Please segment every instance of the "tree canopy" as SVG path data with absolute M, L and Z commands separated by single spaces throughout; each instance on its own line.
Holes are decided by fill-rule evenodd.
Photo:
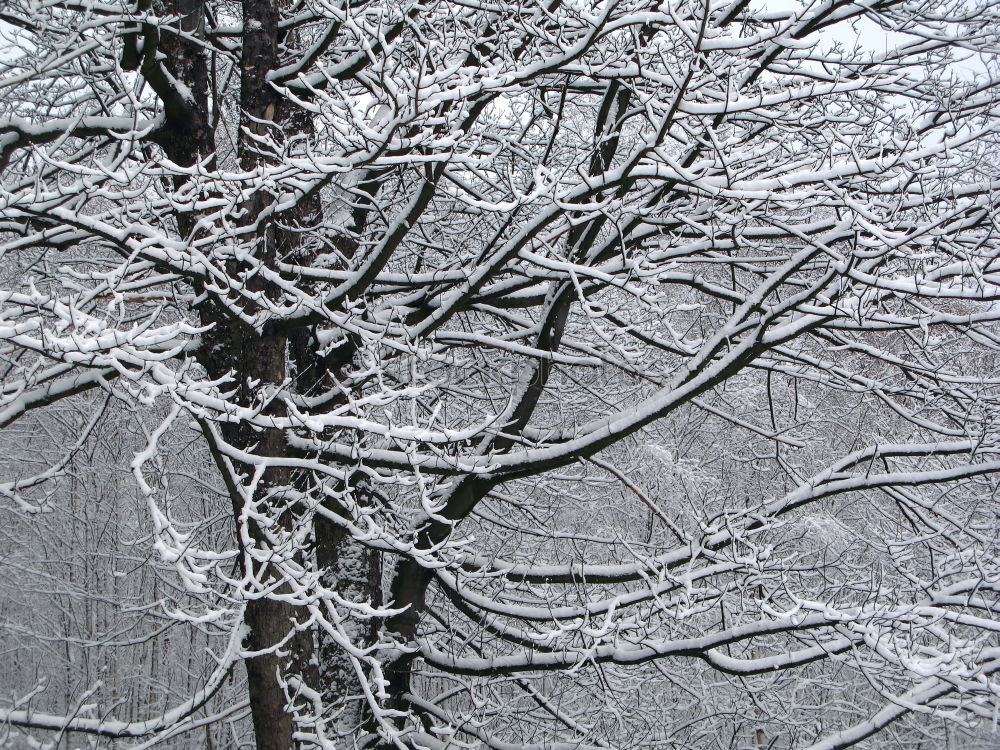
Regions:
M 0 646 L 33 637 L 136 661 L 136 643 L 148 644 L 143 687 L 92 680 L 69 655 L 61 689 L 20 659 L 0 700 L 0 737 L 37 744 L 86 735 L 114 747 L 197 741 L 191 731 L 248 718 L 257 748 L 802 748 L 971 746 L 999 712 L 1000 375 L 999 149 L 1000 7 L 994 1 L 816 0 L 779 7 L 745 0 L 525 0 L 7 0 L 0 8 L 0 442 L 4 471 L 0 563 L 54 581 L 68 574 L 24 539 L 65 535 L 57 554 L 93 567 L 79 586 L 103 612 L 50 633 L 42 590 L 0 609 Z M 178 632 L 191 644 L 186 682 L 170 682 L 170 701 L 144 697 L 175 664 Z M 139 557 L 127 572 L 99 555 L 118 546 Z

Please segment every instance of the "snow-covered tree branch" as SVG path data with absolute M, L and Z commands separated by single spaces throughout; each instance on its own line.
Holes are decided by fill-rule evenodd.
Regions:
M 178 743 L 255 742 L 258 748 L 842 748 L 847 746 L 964 747 L 989 733 L 999 707 L 1000 376 L 1000 177 L 1000 7 L 991 1 L 823 0 L 779 8 L 747 0 L 550 0 L 517 4 L 442 0 L 8 0 L 0 10 L 0 438 L 2 511 L 18 531 L 0 537 L 0 562 L 42 584 L 0 608 L 0 648 L 38 641 L 63 643 L 62 678 L 20 657 L 0 701 L 0 738 L 35 745 L 77 735 L 123 747 Z M 25 538 L 81 522 L 93 550 L 37 554 Z M 133 665 L 142 685 L 113 684 L 77 658 L 90 649 Z M 178 638 L 189 644 L 183 676 L 177 671 Z

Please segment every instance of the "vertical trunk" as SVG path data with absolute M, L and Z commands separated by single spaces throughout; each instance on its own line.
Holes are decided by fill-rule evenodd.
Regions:
M 257 558 L 248 562 L 250 569 L 243 571 L 257 589 L 257 595 L 250 598 L 245 608 L 245 623 L 248 631 L 245 648 L 258 654 L 246 661 L 252 721 L 259 750 L 288 750 L 294 746 L 293 737 L 295 726 L 283 682 L 294 675 L 308 685 L 316 682 L 311 658 L 313 649 L 311 632 L 303 631 L 289 635 L 301 617 L 294 605 L 282 598 L 292 593 L 290 585 L 273 566 Z M 221 316 L 215 308 L 206 306 L 201 311 L 202 322 L 215 324 L 206 337 L 201 358 L 213 378 L 232 372 L 238 380 L 237 404 L 251 406 L 261 387 L 276 387 L 284 381 L 286 367 L 286 337 L 273 331 L 256 332 L 242 324 Z M 253 496 L 249 500 L 234 492 L 234 517 L 238 525 L 244 522 L 248 536 L 258 550 L 268 549 L 270 542 L 254 517 L 258 514 L 275 523 L 278 534 L 291 530 L 297 521 L 295 508 L 288 504 L 286 490 L 291 484 L 290 473 L 284 469 L 271 468 L 266 471 Z M 243 424 L 229 424 L 222 428 L 223 438 L 235 448 L 265 456 L 284 456 L 287 451 L 283 432 L 273 429 L 256 432 Z M 273 557 L 291 556 L 301 563 L 303 556 L 302 550 L 276 550 Z M 281 412 L 279 407 L 273 405 L 268 412 L 277 415 Z M 247 505 L 252 505 L 255 513 L 248 513 Z M 279 651 L 275 648 L 285 640 Z
M 294 40 L 278 36 L 278 0 L 243 0 L 244 28 L 241 93 L 242 110 L 249 116 L 245 126 L 253 132 L 287 142 L 314 133 L 309 114 L 280 98 L 265 78 L 278 64 L 279 43 L 294 48 Z M 322 582 L 348 600 L 381 603 L 381 578 L 380 555 L 355 542 L 342 527 L 327 517 L 317 516 L 314 526 L 315 556 L 313 561 L 323 573 Z M 262 381 L 279 384 L 294 374 L 293 388 L 301 394 L 314 394 L 332 388 L 352 359 L 353 347 L 349 345 L 332 357 L 320 357 L 315 329 L 302 327 L 282 336 L 275 335 L 275 357 L 288 358 Z M 361 691 L 356 671 L 347 654 L 320 630 L 318 635 L 319 652 L 315 667 L 307 665 L 310 659 L 299 658 L 298 673 L 322 695 L 325 705 L 340 709 L 338 729 L 349 734 L 357 731 L 362 720 Z M 278 258 L 309 266 L 321 246 L 304 242 L 309 230 L 321 224 L 322 208 L 318 193 L 300 198 L 297 206 L 282 213 L 280 226 L 273 225 L 266 229 L 261 239 L 263 263 L 272 263 Z M 346 619 L 347 634 L 359 645 L 370 645 L 376 638 L 377 622 Z M 260 157 L 248 143 L 240 156 L 244 169 L 251 170 L 258 165 Z M 283 477 L 284 483 L 308 492 L 309 476 L 304 473 Z M 353 255 L 357 245 L 345 237 L 338 248 L 347 258 Z M 311 642 L 299 644 L 297 651 L 304 656 L 312 646 L 311 635 L 304 634 Z M 275 436 L 274 456 L 285 448 L 283 436 Z M 274 708 L 262 709 L 260 723 L 255 715 L 255 726 L 260 727 Z M 290 614 L 280 613 L 277 628 L 286 627 Z M 269 612 L 252 615 L 268 620 L 275 615 Z M 260 207 L 251 207 L 248 216 L 258 216 Z M 272 747 L 261 743 L 261 729 L 258 729 L 258 747 Z M 327 507 L 331 513 L 340 514 L 338 507 Z
M 328 515 L 316 514 L 314 524 L 314 562 L 321 575 L 321 584 L 349 601 L 369 603 L 377 606 L 383 603 L 381 553 L 356 542 L 345 529 Z M 316 396 L 331 392 L 337 393 L 332 402 L 343 403 L 338 384 L 344 380 L 354 360 L 358 342 L 350 339 L 329 354 L 321 355 L 316 326 L 294 328 L 289 332 L 287 349 L 293 390 L 300 395 Z M 356 735 L 366 720 L 367 713 L 357 671 L 348 654 L 321 628 L 317 633 L 318 690 L 330 711 L 337 713 L 336 730 L 348 736 Z M 301 266 L 309 267 L 320 253 L 329 252 L 329 247 L 306 239 L 323 224 L 323 208 L 318 193 L 301 198 L 294 208 L 282 213 L 282 227 L 275 229 L 275 242 L 281 257 Z M 276 117 L 285 138 L 314 135 L 313 123 L 310 115 L 285 99 L 276 104 Z M 362 647 L 375 644 L 380 627 L 376 619 L 363 620 L 348 618 L 341 623 L 352 642 Z M 346 234 L 331 239 L 338 254 L 349 261 L 355 256 L 359 244 Z M 299 491 L 308 492 L 311 479 L 307 472 L 301 472 L 291 480 Z M 345 512 L 334 500 L 326 499 L 325 510 L 329 515 L 343 517 Z M 338 488 L 364 497 L 366 491 L 362 485 Z M 356 231 L 360 231 L 364 222 L 363 211 L 359 208 L 354 217 Z M 299 280 L 298 288 L 310 293 L 316 291 L 308 280 Z M 295 40 L 283 39 L 287 46 L 294 47 Z
M 327 515 L 317 514 L 314 525 L 315 564 L 322 573 L 320 583 L 349 601 L 370 603 L 376 606 L 383 602 L 381 554 L 356 542 L 345 528 Z M 319 689 L 325 704 L 338 712 L 337 730 L 351 736 L 359 731 L 366 717 L 363 695 L 357 672 L 349 656 L 321 629 L 318 633 L 318 651 Z M 301 394 L 316 395 L 336 389 L 338 382 L 343 380 L 356 350 L 355 342 L 347 342 L 330 355 L 320 357 L 316 331 L 312 328 L 301 328 L 290 333 L 288 351 L 294 376 L 294 388 Z M 347 634 L 359 647 L 375 644 L 379 628 L 378 620 L 346 619 L 343 624 Z M 301 202 L 294 219 L 300 228 L 312 226 L 321 219 L 321 207 L 316 199 Z M 308 265 L 315 259 L 319 246 L 307 247 L 300 245 L 288 250 L 300 265 Z M 346 259 L 352 257 L 358 245 L 347 237 L 340 237 L 337 249 Z M 334 516 L 344 517 L 343 509 L 331 500 L 326 500 L 325 511 Z M 298 490 L 308 491 L 309 476 L 304 474 L 297 477 Z M 295 132 L 304 132 L 312 125 L 304 122 Z M 363 486 L 349 488 L 356 494 L 365 492 Z M 296 234 L 285 231 L 289 244 Z M 288 120 L 294 123 L 296 115 L 292 112 Z
M 260 595 L 249 600 L 244 614 L 248 632 L 246 647 L 259 654 L 247 661 L 251 711 L 258 750 L 288 750 L 294 746 L 295 724 L 291 697 L 283 684 L 294 677 L 307 686 L 316 684 L 312 634 L 307 629 L 291 634 L 302 616 L 286 598 L 292 591 L 291 583 L 266 562 L 253 561 L 248 577 L 260 587 Z M 289 372 L 286 335 L 276 327 L 266 325 L 259 332 L 212 309 L 208 315 L 215 325 L 204 344 L 213 378 L 231 370 L 237 376 L 238 402 L 248 406 L 260 398 L 262 389 L 274 391 L 284 386 Z M 241 128 L 256 135 L 277 137 L 281 124 L 277 119 L 279 98 L 265 78 L 278 62 L 278 12 L 272 0 L 244 0 L 243 4 L 244 28 L 241 67 L 240 105 L 244 118 Z M 269 548 L 262 529 L 242 505 L 248 502 L 281 532 L 288 532 L 297 524 L 296 509 L 286 500 L 293 481 L 289 470 L 269 467 L 251 499 L 241 499 L 234 511 L 238 525 L 242 521 L 258 549 Z M 242 424 L 229 425 L 222 433 L 232 446 L 266 456 L 280 457 L 288 454 L 284 433 L 277 429 L 254 431 Z M 271 224 L 262 224 L 253 238 L 252 264 L 273 268 L 276 260 L 287 251 L 290 238 Z M 240 166 L 249 173 L 267 164 L 246 136 L 239 141 Z M 268 299 L 275 299 L 279 293 L 250 268 L 233 268 L 230 275 L 236 279 L 241 271 L 249 271 L 247 285 Z M 256 221 L 271 198 L 259 192 L 251 195 L 242 208 L 248 221 Z M 305 550 L 276 550 L 275 557 L 290 556 L 300 563 L 304 562 Z M 276 398 L 266 409 L 270 414 L 284 415 Z
M 350 601 L 381 604 L 381 553 L 364 547 L 353 540 L 342 527 L 330 520 L 319 517 L 316 524 L 317 562 L 323 572 L 322 583 Z M 330 705 L 343 707 L 339 722 L 340 731 L 347 733 L 359 732 L 367 716 L 358 677 L 353 665 L 344 652 L 330 639 L 321 637 L 319 643 L 320 684 L 325 701 Z M 378 621 L 349 620 L 345 624 L 349 635 L 355 643 L 363 646 L 373 644 L 377 638 Z
M 261 750 L 288 750 L 293 747 L 294 722 L 282 681 L 292 674 L 314 684 L 316 675 L 311 674 L 312 635 L 304 631 L 288 637 L 298 618 L 294 605 L 275 597 L 291 591 L 268 564 L 254 561 L 245 573 L 260 586 L 261 595 L 249 599 L 244 615 L 248 633 L 245 648 L 259 654 L 247 660 L 248 688 L 257 747 Z M 190 40 L 202 34 L 205 12 L 205 0 L 154 0 L 154 9 L 165 16 L 178 14 L 184 35 L 144 28 L 144 59 L 135 63 L 162 100 L 168 125 L 159 142 L 169 158 L 182 166 L 213 162 L 214 142 L 208 107 L 208 66 L 204 47 Z M 213 379 L 233 373 L 237 390 L 235 400 L 242 406 L 251 406 L 261 387 L 282 385 L 287 374 L 286 337 L 276 330 L 255 331 L 237 319 L 208 294 L 197 308 L 201 324 L 213 326 L 204 336 L 198 358 Z M 277 97 L 264 78 L 276 61 L 276 13 L 269 2 L 246 2 L 246 19 L 263 19 L 245 39 L 240 100 L 251 127 L 260 134 L 274 116 Z M 268 470 L 249 503 L 257 506 L 262 515 L 287 528 L 294 523 L 294 509 L 285 507 L 283 488 L 290 484 L 287 470 Z M 277 430 L 254 431 L 241 424 L 223 425 L 222 437 L 235 448 L 260 455 L 281 456 L 287 452 L 283 433 Z M 267 544 L 261 528 L 247 517 L 244 498 L 234 491 L 232 498 L 235 523 L 246 522 L 248 535 L 259 549 Z M 255 263 L 273 264 L 276 244 L 273 230 L 264 227 L 255 236 Z M 180 236 L 191 236 L 197 217 L 183 214 L 177 218 Z M 243 169 L 256 168 L 258 157 L 242 143 L 240 153 Z M 261 199 L 253 196 L 244 207 L 250 218 L 260 213 Z M 178 96 L 169 78 L 179 79 L 191 96 Z M 245 269 L 230 261 L 227 271 L 235 278 Z M 253 290 L 272 294 L 261 282 Z M 288 638 L 278 653 L 275 646 Z M 132 42 L 126 38 L 126 53 Z
M 259 750 L 288 750 L 296 746 L 293 698 L 285 686 L 290 676 L 321 693 L 327 705 L 343 707 L 338 728 L 347 733 L 356 731 L 363 719 L 358 678 L 348 655 L 319 632 L 319 662 L 313 658 L 315 633 L 294 629 L 304 616 L 285 596 L 293 592 L 273 563 L 244 554 L 244 572 L 253 589 L 245 610 L 246 648 L 256 655 L 246 661 L 251 714 Z M 204 33 L 205 0 L 139 0 L 162 17 L 177 16 L 184 35 L 148 26 L 124 35 L 123 66 L 139 70 L 161 99 L 168 125 L 158 141 L 170 159 L 181 166 L 214 165 L 214 135 L 210 117 L 208 63 L 204 46 L 194 41 Z M 201 324 L 212 327 L 204 335 L 197 357 L 212 378 L 233 376 L 234 402 L 251 408 L 264 390 L 287 387 L 291 375 L 301 394 L 329 388 L 351 361 L 353 346 L 324 359 L 319 356 L 314 329 L 303 328 L 287 333 L 276 325 L 257 330 L 237 319 L 221 300 L 197 288 L 202 300 L 196 308 Z M 280 0 L 242 0 L 244 28 L 240 66 L 241 132 L 279 141 L 311 133 L 311 117 L 282 99 L 266 79 L 278 65 L 281 39 L 278 27 Z M 382 603 L 380 555 L 354 542 L 339 524 L 321 517 L 314 527 L 316 550 L 292 549 L 274 551 L 306 567 L 313 562 L 324 571 L 323 582 L 349 600 Z M 277 259 L 290 259 L 307 266 L 317 251 L 303 243 L 304 230 L 321 222 L 320 197 L 313 195 L 282 215 L 281 224 L 263 223 L 252 238 L 251 263 L 227 261 L 226 273 L 233 279 L 244 278 L 250 290 L 273 300 L 280 293 L 252 271 L 259 266 L 273 267 Z M 311 477 L 272 467 L 265 473 L 252 498 L 242 496 L 235 479 L 230 482 L 234 519 L 257 550 L 268 549 L 267 534 L 254 518 L 263 517 L 276 524 L 277 532 L 290 531 L 302 521 L 287 489 L 306 490 Z M 239 423 L 222 425 L 221 437 L 236 449 L 260 456 L 287 456 L 286 436 L 279 430 L 253 430 Z M 241 135 L 238 151 L 241 168 L 250 174 L 269 162 L 248 136 Z M 272 197 L 258 192 L 249 196 L 241 207 L 246 225 L 255 222 Z M 348 633 L 361 646 L 375 641 L 377 622 L 360 620 L 348 625 Z M 184 238 L 196 230 L 196 215 L 178 215 L 178 230 Z M 283 407 L 273 401 L 264 412 L 281 416 Z M 352 256 L 355 245 L 345 239 L 344 255 Z M 181 82 L 186 93 L 180 96 L 172 80 Z M 253 314 L 252 303 L 245 303 L 242 313 Z M 174 182 L 180 188 L 187 177 L 179 176 Z

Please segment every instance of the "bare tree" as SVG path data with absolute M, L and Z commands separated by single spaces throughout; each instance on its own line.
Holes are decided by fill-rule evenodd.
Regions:
M 998 377 L 998 15 L 995 3 L 820 0 L 787 12 L 736 2 L 615 0 L 529 3 L 340 0 L 7 0 L 0 12 L 8 48 L 0 63 L 0 244 L 3 254 L 1 427 L 45 423 L 61 405 L 76 404 L 80 447 L 88 444 L 110 403 L 148 429 L 117 458 L 139 487 L 151 549 L 173 570 L 155 611 L 204 628 L 205 659 L 176 703 L 124 719 L 104 686 L 88 686 L 52 711 L 44 689 L 11 696 L 0 717 L 17 730 L 156 742 L 250 709 L 257 747 L 538 748 L 621 747 L 848 747 L 879 734 L 911 747 L 940 747 L 946 731 L 973 738 L 998 710 Z M 190 430 L 196 430 L 227 497 L 231 536 L 223 539 L 170 479 Z M 19 515 L 65 515 L 63 495 L 46 491 L 80 450 L 37 437 L 54 457 L 0 487 Z M 220 689 L 245 664 L 247 701 L 234 703 Z

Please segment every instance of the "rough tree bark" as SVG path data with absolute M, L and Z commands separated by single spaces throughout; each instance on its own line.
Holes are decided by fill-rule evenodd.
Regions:
M 288 530 L 301 521 L 291 508 L 281 512 L 288 490 L 308 479 L 274 467 L 267 469 L 252 498 L 245 497 L 234 483 L 228 482 L 237 529 L 244 516 L 249 538 L 239 540 L 247 580 L 258 581 L 261 591 L 247 600 L 245 613 L 248 685 L 255 736 L 260 750 L 285 750 L 296 745 L 287 676 L 293 675 L 333 705 L 342 704 L 345 695 L 359 695 L 358 680 L 350 660 L 328 637 L 304 627 L 288 640 L 290 623 L 302 621 L 302 613 L 279 597 L 289 588 L 286 581 L 264 595 L 275 579 L 266 560 L 253 560 L 245 544 L 264 550 L 265 536 L 247 505 L 267 504 L 266 517 L 278 517 Z M 148 27 L 141 33 L 127 36 L 123 66 L 138 69 L 164 101 L 167 123 L 157 138 L 167 157 L 182 167 L 213 164 L 215 149 L 207 58 L 202 46 L 205 0 L 157 0 L 155 13 L 179 16 L 181 34 L 160 34 Z M 238 377 L 236 404 L 252 407 L 262 391 L 279 387 L 293 379 L 293 387 L 304 394 L 326 382 L 351 357 L 352 351 L 339 351 L 328 357 L 319 356 L 315 332 L 310 326 L 287 331 L 273 325 L 257 331 L 205 295 L 197 308 L 200 323 L 208 327 L 196 356 L 212 378 Z M 274 90 L 266 76 L 277 67 L 282 35 L 278 25 L 279 6 L 270 0 L 246 0 L 242 5 L 245 28 L 241 53 L 238 152 L 241 168 L 250 171 L 267 165 L 252 140 L 255 135 L 286 141 L 311 134 L 311 119 Z M 315 550 L 297 550 L 303 561 L 312 554 L 323 575 L 323 583 L 355 601 L 380 601 L 380 555 L 354 543 L 340 526 L 318 515 L 314 530 Z M 306 263 L 317 251 L 305 241 L 309 227 L 319 224 L 321 208 L 317 193 L 301 200 L 293 213 L 282 218 L 293 225 L 258 220 L 265 202 L 263 195 L 250 196 L 241 207 L 243 226 L 256 226 L 253 237 L 253 260 L 271 268 L 278 258 Z M 282 456 L 289 450 L 282 430 L 255 431 L 243 422 L 223 425 L 221 438 L 231 446 L 257 455 Z M 279 291 L 255 274 L 248 285 L 252 290 L 273 299 Z M 378 625 L 373 620 L 357 627 L 356 643 L 373 642 Z M 197 215 L 178 214 L 180 235 L 190 237 L 196 231 Z M 340 717 L 341 726 L 357 728 L 361 720 L 358 705 Z M 253 266 L 233 259 L 226 270 L 234 279 Z M 172 76 L 192 93 L 188 98 L 179 98 L 168 81 Z M 216 450 L 215 457 L 225 477 L 225 458 Z M 272 402 L 264 413 L 280 414 L 278 402 Z M 340 249 L 352 254 L 354 245 L 345 239 Z M 318 659 L 313 656 L 318 641 Z

